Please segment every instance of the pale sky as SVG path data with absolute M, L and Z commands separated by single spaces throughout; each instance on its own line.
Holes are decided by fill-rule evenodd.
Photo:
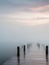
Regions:
M 3 21 L 6 21 L 7 22 L 8 21 L 9 22 L 9 21 L 13 21 L 14 22 L 15 21 L 15 22 L 21 22 L 22 23 L 22 22 L 28 25 L 38 25 L 39 24 L 49 23 L 49 0 L 22 0 L 20 1 L 20 0 L 0 0 L 0 21 L 4 22 Z M 8 21 L 8 20 L 10 20 Z
M 0 0 L 0 42 L 17 42 L 15 41 L 21 42 L 19 41 L 23 42 L 27 41 L 27 42 L 31 41 L 30 42 L 32 41 L 41 42 L 46 42 L 47 43 L 48 42 L 49 44 L 49 0 Z

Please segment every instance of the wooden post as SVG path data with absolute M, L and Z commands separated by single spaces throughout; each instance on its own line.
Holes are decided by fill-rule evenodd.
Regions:
M 48 55 L 48 46 L 46 46 L 46 55 Z
M 17 57 L 20 57 L 20 47 L 18 45 L 17 50 Z
M 25 44 L 24 46 L 24 54 L 26 50 L 25 48 Z
M 24 54 L 24 58 L 25 58 L 26 48 L 25 44 L 23 50 Z
M 48 46 L 46 46 L 46 62 L 48 62 Z

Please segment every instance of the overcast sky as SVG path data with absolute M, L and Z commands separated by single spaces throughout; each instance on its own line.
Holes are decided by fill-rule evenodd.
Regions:
M 15 20 L 16 23 L 17 21 L 20 22 L 24 22 L 24 23 L 33 25 L 46 23 L 49 22 L 49 0 L 0 0 L 0 17 L 1 21 L 8 20 Z
M 33 40 L 38 39 L 37 41 L 41 40 L 39 41 L 44 40 L 44 41 L 49 39 L 47 38 L 48 34 L 46 33 L 48 33 L 47 24 L 48 23 L 49 25 L 49 0 L 0 0 L 0 29 L 1 33 L 0 31 L 1 38 L 0 36 L 1 42 L 2 40 L 5 41 L 16 41 L 16 39 L 20 41 L 22 41 L 23 38 L 24 42 L 26 40 L 30 40 L 28 39 L 32 40 L 33 38 Z M 29 30 L 29 27 L 33 27 L 31 26 L 35 26 L 36 27 L 37 25 L 37 28 L 35 28 L 31 29 L 31 28 Z M 46 31 L 47 29 L 47 31 L 44 35 L 44 31 L 43 31 L 44 29 Z M 42 27 L 40 27 L 38 29 L 38 24 L 40 26 L 41 25 Z M 46 24 L 46 30 L 45 27 L 45 25 L 44 24 Z M 42 26 L 42 25 L 44 25 L 44 27 Z M 40 32 L 40 33 L 37 32 L 41 31 Z M 45 37 L 42 36 L 46 35 L 45 36 Z M 42 30 L 42 28 L 43 27 L 43 28 Z M 35 30 L 37 31 L 34 31 Z

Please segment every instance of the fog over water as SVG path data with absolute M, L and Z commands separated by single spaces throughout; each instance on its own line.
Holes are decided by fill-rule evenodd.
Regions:
M 49 23 L 40 25 L 34 25 L 36 26 L 32 25 L 34 26 L 25 25 L 24 23 L 16 22 L 0 22 L 0 42 L 4 42 L 2 43 L 7 42 L 16 42 L 14 43 L 19 42 L 38 42 L 45 43 L 49 43 L 49 34 L 48 36 L 49 32 Z
M 29 42 L 34 44 L 34 42 L 37 43 L 38 42 L 42 44 L 48 44 L 49 46 L 49 34 L 48 36 L 49 32 L 49 28 L 48 30 L 49 26 L 49 24 L 44 24 L 36 26 L 29 26 L 22 23 L 23 24 L 16 22 L 9 22 L 5 23 L 7 22 L 2 23 L 1 21 L 0 26 L 0 61 L 1 59 L 0 64 L 2 60 L 3 61 L 8 58 L 16 54 L 16 46 L 18 45 L 22 46 L 24 44 L 30 43 Z
M 49 0 L 20 0 L 22 1 L 18 0 L 0 0 L 0 65 L 2 63 L 7 59 L 12 56 L 16 54 L 16 46 L 18 45 L 22 46 L 23 44 L 32 43 L 34 44 L 35 43 L 39 42 L 41 44 L 48 44 L 49 46 Z

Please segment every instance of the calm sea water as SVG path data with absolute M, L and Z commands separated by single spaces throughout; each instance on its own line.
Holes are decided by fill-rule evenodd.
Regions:
M 24 44 L 22 43 L 1 43 L 0 48 L 0 65 L 1 65 L 11 57 L 15 56 L 16 55 L 17 47 L 18 46 L 20 46 L 21 49 Z M 31 44 L 33 45 L 33 49 L 36 49 L 36 45 L 38 44 Z M 40 46 L 44 49 L 42 50 L 45 50 L 45 46 L 43 45 Z M 26 46 L 28 45 L 26 44 L 25 44 Z M 32 48 L 31 47 L 31 49 L 32 49 Z M 29 51 L 29 50 L 28 49 L 28 51 Z
M 0 43 L 0 65 L 2 64 L 11 57 L 15 55 L 16 55 L 17 47 L 18 46 L 20 46 L 20 49 L 22 47 L 24 43 L 11 43 L 13 42 L 9 43 L 10 42 L 6 43 L 8 42 L 4 43 Z M 26 45 L 26 44 L 25 43 L 25 45 Z

